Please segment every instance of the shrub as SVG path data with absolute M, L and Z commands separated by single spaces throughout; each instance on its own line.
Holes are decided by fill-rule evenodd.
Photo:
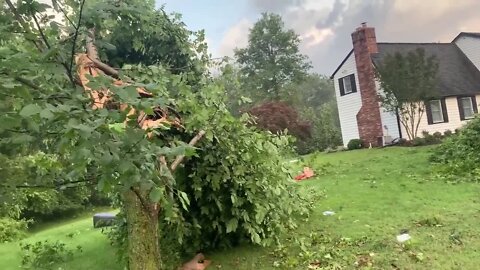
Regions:
M 414 146 L 422 146 L 427 144 L 426 141 L 426 139 L 421 137 L 417 137 L 415 138 L 411 141 L 411 145 Z
M 28 226 L 28 222 L 24 220 L 15 220 L 10 218 L 4 217 L 5 218 L 0 218 L 0 243 L 4 242 L 8 242 L 20 239 L 24 237 Z
M 364 145 L 362 140 L 360 139 L 352 139 L 348 142 L 347 146 L 348 150 L 350 150 L 361 149 Z
M 443 137 L 449 137 L 453 135 L 453 132 L 450 130 L 446 130 L 443 135 L 445 136 Z
M 67 248 L 65 243 L 58 241 L 53 242 L 46 241 L 39 241 L 32 244 L 26 243 L 21 243 L 20 245 L 22 252 L 22 268 L 27 269 L 53 269 L 57 265 L 68 262 L 70 260 L 71 260 L 74 254 L 72 249 Z M 81 247 L 77 245 L 77 250 L 81 251 Z
M 436 148 L 430 158 L 431 161 L 442 165 L 437 168 L 440 174 L 448 177 L 450 176 L 457 179 L 461 178 L 466 179 L 469 181 L 480 181 L 480 135 L 480 118 L 477 117 L 470 121 L 465 127 L 460 130 L 456 136 L 452 136 L 445 140 L 443 144 Z
M 311 129 L 311 124 L 300 119 L 299 115 L 295 109 L 284 102 L 267 102 L 254 107 L 247 112 L 255 118 L 255 124 L 258 128 L 269 131 L 275 134 L 283 133 L 286 130 L 297 139 L 297 146 L 302 154 L 308 151 L 308 141 L 312 138 Z
M 434 132 L 433 134 L 433 137 L 439 140 L 441 140 L 443 137 L 442 133 L 437 131 L 438 132 Z
M 408 146 L 409 144 L 408 140 L 407 140 L 404 138 L 399 138 L 397 144 L 397 145 L 402 146 Z

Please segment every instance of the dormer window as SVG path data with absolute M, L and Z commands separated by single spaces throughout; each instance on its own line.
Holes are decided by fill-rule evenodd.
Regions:
M 354 74 L 350 74 L 352 75 L 349 75 L 339 79 L 340 95 L 342 96 L 353 93 L 357 92 L 356 85 L 355 77 Z

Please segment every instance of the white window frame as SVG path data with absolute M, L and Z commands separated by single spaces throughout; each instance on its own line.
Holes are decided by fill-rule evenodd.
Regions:
M 475 111 L 473 105 L 472 97 L 464 97 L 460 98 L 461 103 L 463 112 L 464 119 L 473 119 L 475 115 Z M 463 101 L 468 99 L 470 104 L 471 115 L 468 118 L 466 115 L 465 107 Z
M 351 79 L 350 76 L 352 75 L 347 75 L 349 76 L 346 76 L 342 78 L 341 78 L 343 82 L 344 94 L 345 95 L 352 93 L 353 93 L 353 87 L 351 83 Z M 347 88 L 347 87 L 347 82 L 349 86 L 349 88 Z M 348 89 L 349 91 L 346 90 Z
M 432 123 L 434 124 L 441 123 L 445 122 L 443 108 L 442 109 L 442 104 L 441 100 L 431 100 L 430 103 L 430 110 L 432 117 Z M 438 102 L 438 106 L 439 110 L 438 113 L 440 113 L 440 119 L 442 120 L 435 121 L 434 118 L 434 113 L 432 104 L 435 102 Z

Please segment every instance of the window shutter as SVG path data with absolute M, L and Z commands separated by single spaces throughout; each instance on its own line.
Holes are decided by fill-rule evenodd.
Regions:
M 351 73 L 350 78 L 352 90 L 352 92 L 357 92 L 355 77 L 355 76 L 356 75 L 352 74 Z
M 431 107 L 430 102 L 431 101 L 427 101 L 426 103 L 425 101 L 425 107 L 427 118 L 428 123 L 429 125 L 433 124 L 432 115 Z
M 457 101 L 460 117 L 461 120 L 465 120 L 464 112 L 463 103 L 461 102 L 461 98 L 463 97 L 457 97 Z
M 476 96 L 472 96 L 471 99 L 472 97 L 472 102 L 474 113 L 478 113 L 478 109 L 476 100 Z
M 340 95 L 343 96 L 345 95 L 344 85 L 343 80 L 343 78 L 339 78 L 341 79 L 338 79 L 340 90 Z
M 441 101 L 441 105 L 442 109 L 443 117 L 445 123 L 448 122 L 449 122 L 447 109 L 446 106 L 445 98 L 442 98 Z

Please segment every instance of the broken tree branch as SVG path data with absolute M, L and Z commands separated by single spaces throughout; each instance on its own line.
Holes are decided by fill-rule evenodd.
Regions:
M 115 69 L 97 59 L 92 59 L 92 61 L 95 65 L 96 66 L 100 69 L 106 74 L 111 76 L 115 78 L 118 78 L 119 72 Z
M 172 172 L 177 168 L 180 163 L 184 160 L 185 156 L 186 155 L 179 155 L 181 156 L 177 156 L 173 163 L 172 163 L 170 168 Z M 189 143 L 190 146 L 194 146 L 205 134 L 206 132 L 203 130 L 201 130 Z
M 106 64 L 101 61 L 98 55 L 98 52 L 94 43 L 95 41 L 95 28 L 91 28 L 87 30 L 86 45 L 87 55 L 90 59 L 95 65 L 97 67 L 101 70 L 106 74 L 116 78 L 118 78 L 119 72 L 113 68 Z
M 94 44 L 95 40 L 95 29 L 93 28 L 91 28 L 87 30 L 86 43 L 86 49 L 87 55 L 91 60 L 95 59 L 99 59 L 98 54 L 98 52 Z
M 34 12 L 32 10 L 31 15 L 32 16 L 38 31 L 39 31 L 41 37 L 44 42 L 44 43 L 47 48 L 48 49 L 52 48 L 51 47 L 46 36 L 45 35 L 42 29 L 36 16 Z

